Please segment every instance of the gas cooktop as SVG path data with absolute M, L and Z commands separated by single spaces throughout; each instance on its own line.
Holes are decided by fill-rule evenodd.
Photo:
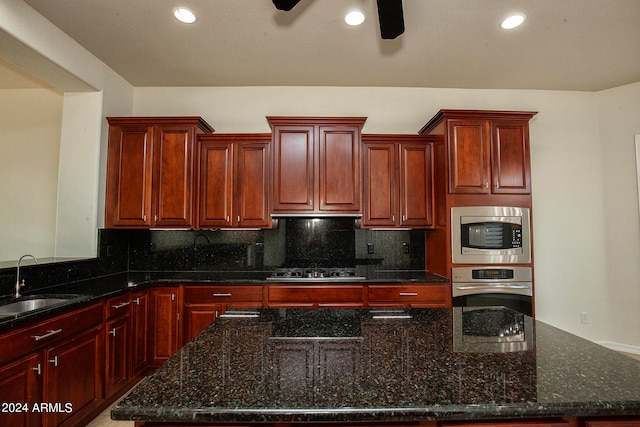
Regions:
M 300 281 L 307 282 L 351 282 L 364 281 L 366 277 L 358 275 L 355 268 L 347 268 L 343 267 L 337 268 L 321 268 L 316 267 L 312 268 L 279 268 L 275 269 L 270 277 L 266 280 L 284 282 L 296 282 Z

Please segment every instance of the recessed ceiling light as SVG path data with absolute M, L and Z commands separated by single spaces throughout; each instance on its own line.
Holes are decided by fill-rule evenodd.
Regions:
M 365 16 L 363 12 L 359 10 L 352 10 L 346 14 L 345 17 L 345 21 L 348 25 L 355 26 L 359 25 L 363 23 L 365 19 Z
M 523 23 L 525 19 L 525 15 L 521 14 L 515 14 L 506 18 L 501 24 L 501 28 L 506 29 L 511 29 L 515 28 L 519 26 Z
M 190 10 L 186 8 L 180 7 L 178 7 L 173 10 L 174 17 L 181 22 L 189 24 L 194 23 L 196 20 L 195 14 Z

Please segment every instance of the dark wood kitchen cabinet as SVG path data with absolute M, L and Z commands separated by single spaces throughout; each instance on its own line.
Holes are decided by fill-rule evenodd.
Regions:
M 270 148 L 271 134 L 220 134 L 216 135 L 203 135 L 199 137 L 200 150 L 199 175 L 198 226 L 203 228 L 208 227 L 252 227 L 267 228 L 271 226 L 271 219 L 269 214 L 270 160 Z
M 149 298 L 146 290 L 138 290 L 131 293 L 130 328 L 130 349 L 128 355 L 130 359 L 130 377 L 135 377 L 141 374 L 147 368 L 149 356 L 148 333 L 149 324 L 148 303 Z
M 97 303 L 29 325 L 10 331 L 0 336 L 0 402 L 15 402 L 19 400 L 28 405 L 28 413 L 0 413 L 0 425 L 49 426 L 72 425 L 90 415 L 100 404 L 104 396 L 104 358 L 103 303 Z M 41 408 L 40 404 L 59 406 L 51 408 Z M 38 405 L 35 411 L 33 405 Z
M 140 228 L 153 227 L 180 227 L 189 228 L 194 225 L 194 147 L 197 134 L 214 132 L 212 128 L 200 117 L 109 117 L 109 143 L 107 165 L 107 177 L 105 217 L 105 228 L 117 227 Z
M 366 119 L 358 117 L 337 118 L 315 117 L 268 117 L 273 132 L 272 211 L 277 214 L 294 213 L 360 213 L 361 208 L 360 169 L 360 157 L 361 129 Z
M 149 289 L 149 310 L 150 316 L 149 320 L 150 344 L 150 361 L 151 366 L 156 367 L 162 364 L 174 354 L 180 347 L 179 326 L 180 322 L 179 297 L 179 287 L 157 287 Z
M 103 397 L 103 341 L 102 326 L 99 326 L 69 340 L 45 350 L 44 355 L 45 362 L 44 375 L 43 402 L 52 402 L 70 406 L 65 411 L 45 413 L 43 425 L 47 427 L 59 426 L 64 422 L 88 413 L 100 403 Z M 69 425 L 74 425 L 70 421 Z
M 266 303 L 268 308 L 362 308 L 364 305 L 364 286 L 359 284 L 319 284 L 315 285 L 301 284 L 273 284 L 268 286 L 267 291 L 267 301 Z
M 432 137 L 415 135 L 363 135 L 363 177 L 363 203 L 362 227 L 400 227 L 427 228 L 433 225 L 434 210 L 433 191 L 433 174 Z
M 451 307 L 450 286 L 447 284 L 424 284 L 418 285 L 396 284 L 370 284 L 367 286 L 368 296 L 368 307 L 392 307 L 415 308 L 426 308 Z
M 531 194 L 530 171 L 529 120 L 537 113 L 529 112 L 458 110 L 442 110 L 427 123 L 419 133 L 440 134 L 444 135 L 448 153 L 448 192 L 454 194 Z
M 184 286 L 184 303 L 183 342 L 186 343 L 190 341 L 229 308 L 261 308 L 263 304 L 263 287 L 259 285 L 218 285 L 214 286 Z
M 132 291 L 107 299 L 105 305 L 105 396 L 108 397 L 123 391 L 129 386 L 131 381 L 140 376 L 147 366 L 148 357 L 147 328 L 148 330 L 147 295 L 147 290 Z
M 129 360 L 128 356 L 130 344 L 130 306 L 131 302 L 129 292 L 122 295 L 107 299 L 105 306 L 106 329 L 105 338 L 105 394 L 108 396 L 116 392 L 127 384 L 130 372 L 129 367 Z
M 13 407 L 8 407 L 6 411 L 0 412 L 0 425 L 7 426 L 14 426 L 35 427 L 41 425 L 41 414 L 31 410 L 33 402 L 38 402 L 41 398 L 41 381 L 40 381 L 42 366 L 40 355 L 37 353 L 31 353 L 8 364 L 0 365 L 0 396 L 1 402 L 10 405 L 14 405 Z M 19 408 L 15 405 L 20 405 Z

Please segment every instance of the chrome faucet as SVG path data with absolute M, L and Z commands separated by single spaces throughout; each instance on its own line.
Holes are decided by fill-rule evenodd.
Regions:
M 19 258 L 18 262 L 17 263 L 17 275 L 15 289 L 15 298 L 20 298 L 20 288 L 25 286 L 25 283 L 24 278 L 21 283 L 20 281 L 20 265 L 22 260 L 26 257 L 32 257 L 36 264 L 39 262 L 35 256 L 28 254 L 26 254 Z

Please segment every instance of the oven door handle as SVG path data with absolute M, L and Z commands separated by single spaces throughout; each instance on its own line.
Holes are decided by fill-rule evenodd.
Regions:
M 494 283 L 490 284 L 484 283 L 480 284 L 460 283 L 454 283 L 452 288 L 453 297 L 469 295 L 500 293 L 513 294 L 527 296 L 532 296 L 532 288 L 531 283 L 526 283 L 520 282 L 518 283 Z
M 491 285 L 480 285 L 482 286 L 474 285 L 465 286 L 459 285 L 455 285 L 456 288 L 465 290 L 474 289 L 480 290 L 483 289 L 493 289 L 497 288 L 504 289 L 528 289 L 531 287 L 527 285 L 500 284 L 493 284 Z

